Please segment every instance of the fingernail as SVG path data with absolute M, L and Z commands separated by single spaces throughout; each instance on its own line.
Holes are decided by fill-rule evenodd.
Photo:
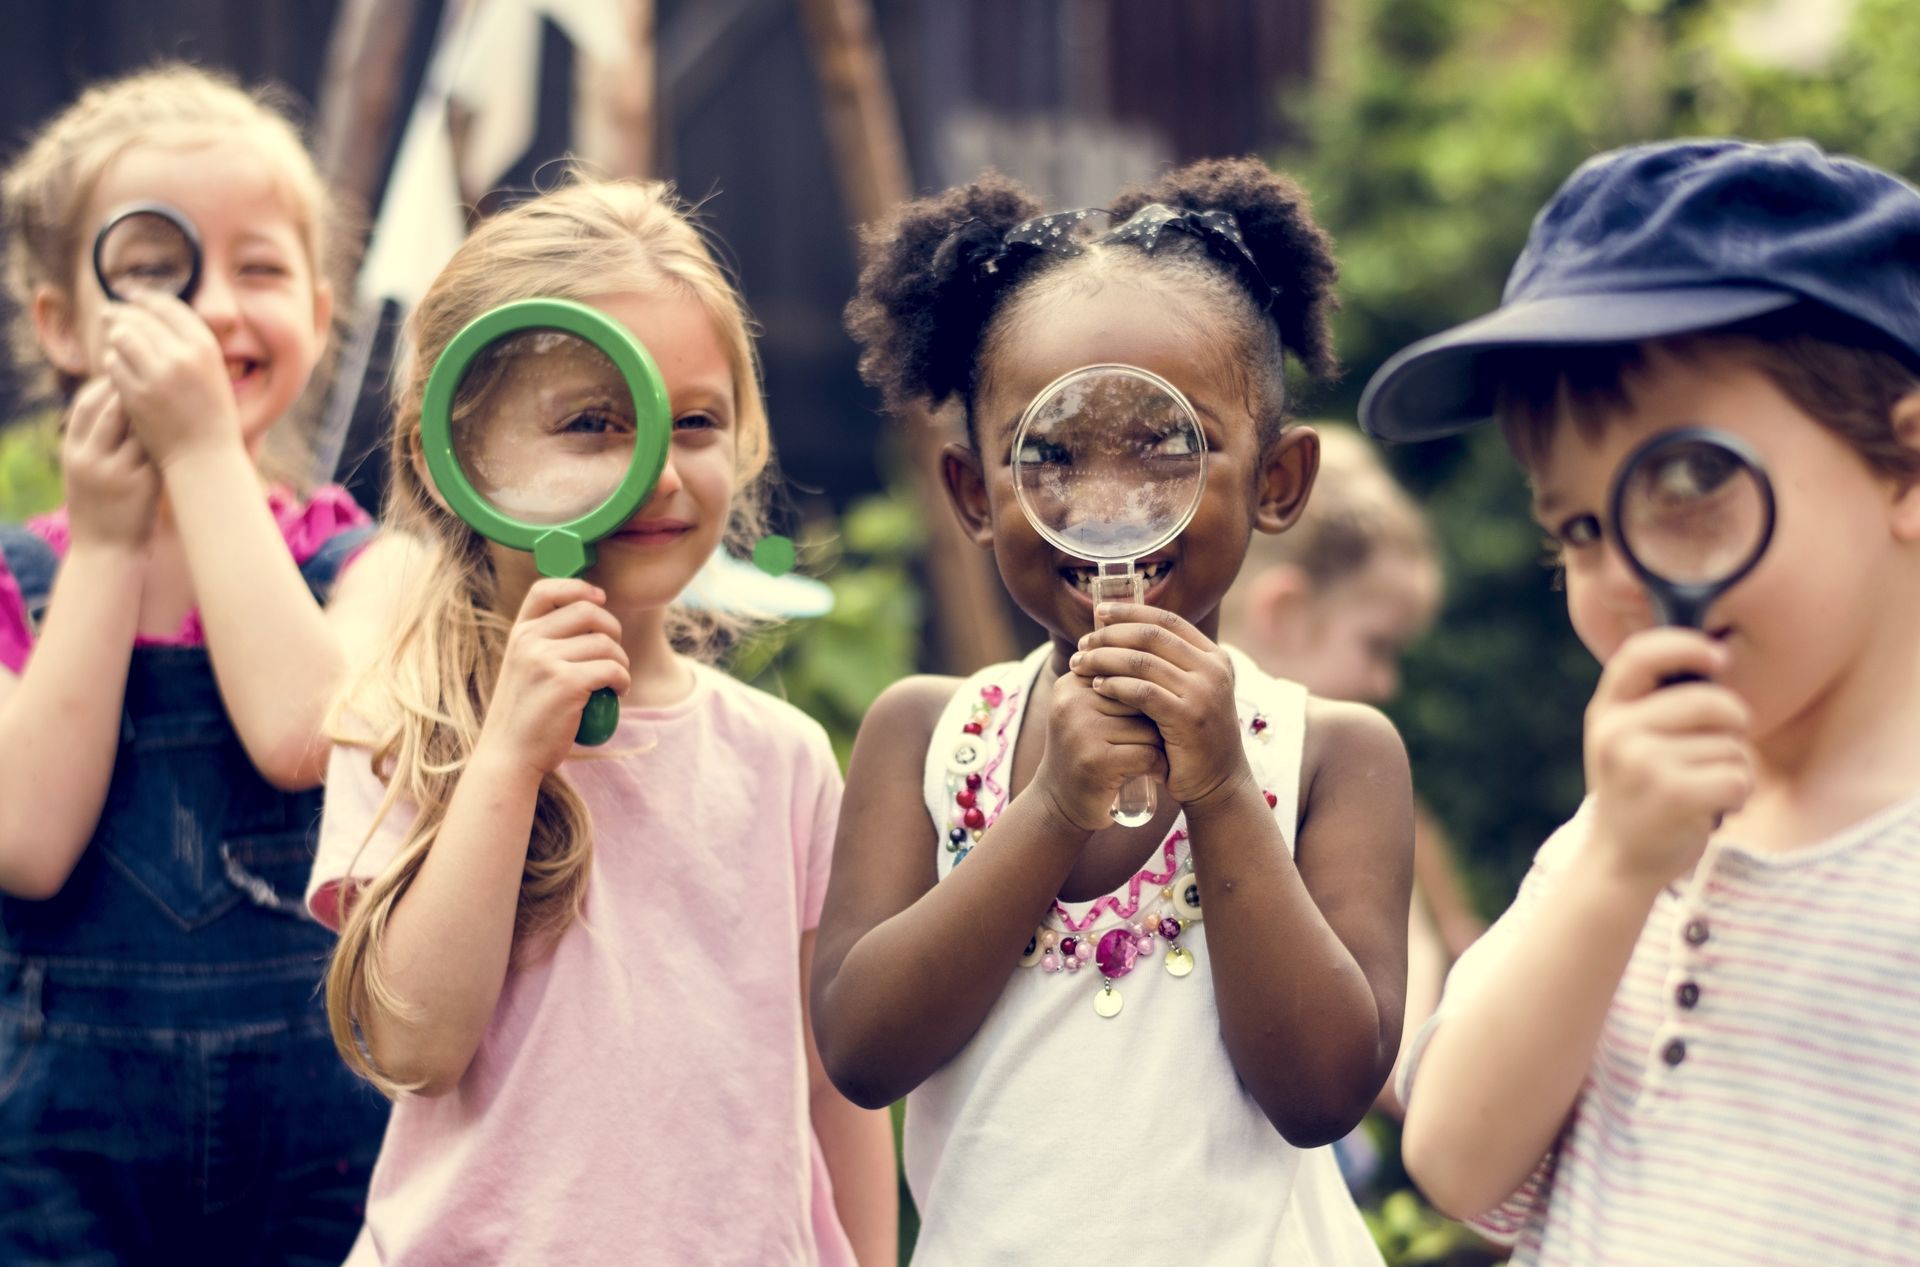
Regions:
M 1116 609 L 1116 605 L 1111 603 L 1101 603 L 1096 609 L 1096 615 L 1102 619 L 1106 619 L 1111 618 L 1114 614 Z
M 1080 664 L 1084 657 L 1081 653 L 1076 653 L 1070 657 L 1069 668 L 1075 668 Z
M 1091 633 L 1082 636 L 1078 643 L 1078 647 L 1083 650 L 1088 646 L 1091 638 Z

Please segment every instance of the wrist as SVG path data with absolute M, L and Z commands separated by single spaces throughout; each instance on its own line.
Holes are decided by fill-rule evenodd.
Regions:
M 1654 900 L 1673 878 L 1636 861 L 1611 829 L 1597 825 L 1584 848 L 1577 852 L 1569 869 L 1579 876 L 1579 883 L 1598 898 L 1650 909 Z
M 1077 853 L 1098 826 L 1087 826 L 1077 821 L 1056 795 L 1051 781 L 1036 775 L 1033 788 L 1039 795 L 1033 797 L 1040 820 L 1038 825 L 1046 840 L 1059 842 Z
M 491 733 L 484 726 L 466 766 L 465 774 L 501 791 L 536 791 L 548 771 L 537 759 L 517 750 L 515 745 Z
M 148 545 L 147 536 L 131 537 L 98 532 L 85 525 L 82 519 L 69 516 L 69 541 L 64 567 L 71 570 L 74 566 L 107 568 L 136 574 L 144 570 Z
M 183 476 L 192 479 L 202 471 L 231 465 L 237 460 L 246 470 L 252 480 L 254 469 L 252 461 L 240 439 L 237 421 L 230 430 L 214 431 L 204 435 L 182 436 L 163 450 L 150 454 L 165 480 Z
M 1195 825 L 1237 810 L 1249 800 L 1263 799 L 1250 769 L 1243 760 L 1235 773 L 1224 778 L 1207 791 L 1193 799 L 1182 803 L 1190 825 Z

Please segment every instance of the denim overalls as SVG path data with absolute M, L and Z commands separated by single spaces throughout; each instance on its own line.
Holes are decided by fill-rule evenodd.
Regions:
M 301 907 L 322 793 L 277 791 L 255 771 L 227 717 L 204 648 L 140 648 L 132 651 L 120 745 L 99 826 L 62 891 L 46 902 L 0 897 L 0 1264 L 339 1264 L 357 1232 L 388 1105 L 344 1067 L 329 1037 L 320 985 L 334 938 Z M 46 603 L 58 558 L 24 528 L 0 527 L 0 547 L 36 621 Z M 364 530 L 336 535 L 301 570 L 316 596 L 323 597 Z

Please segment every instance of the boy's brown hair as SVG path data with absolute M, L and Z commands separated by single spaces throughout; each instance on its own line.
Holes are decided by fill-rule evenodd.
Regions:
M 1601 433 L 1609 417 L 1629 407 L 1634 379 L 1646 372 L 1651 358 L 1663 356 L 1693 365 L 1718 358 L 1760 372 L 1795 405 L 1855 450 L 1871 470 L 1904 486 L 1920 480 L 1920 451 L 1896 432 L 1894 414 L 1900 400 L 1920 390 L 1920 372 L 1870 339 L 1838 341 L 1831 332 L 1808 329 L 1806 323 L 1775 317 L 1697 333 L 1630 344 L 1515 353 L 1501 369 L 1496 418 L 1509 447 L 1526 470 L 1536 470 L 1563 418 L 1589 439 Z

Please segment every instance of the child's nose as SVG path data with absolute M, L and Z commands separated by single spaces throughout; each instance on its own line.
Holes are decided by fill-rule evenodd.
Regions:
M 672 452 L 669 447 L 668 456 L 648 502 L 652 503 L 677 493 L 684 485 L 678 473 Z
M 194 291 L 191 307 L 209 327 L 218 330 L 232 326 L 237 320 L 237 305 L 235 293 L 229 281 L 218 270 L 206 269 L 203 273 Z

